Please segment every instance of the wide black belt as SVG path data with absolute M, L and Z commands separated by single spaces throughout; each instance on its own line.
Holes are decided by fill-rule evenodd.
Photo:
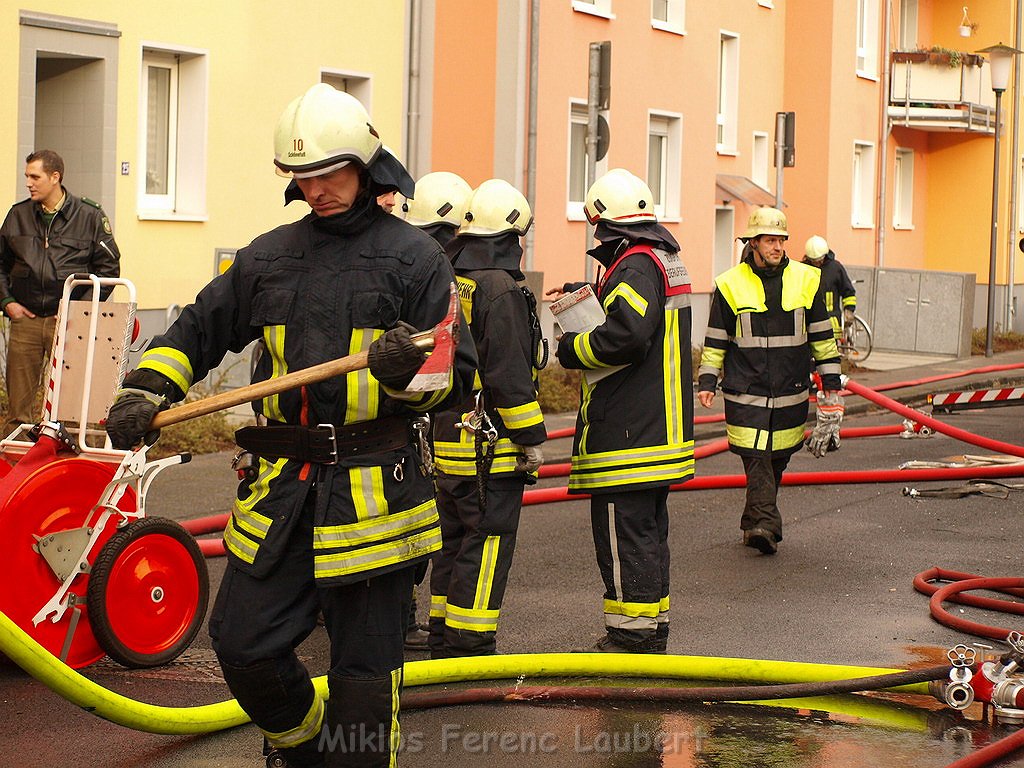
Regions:
M 411 436 L 409 421 L 402 417 L 390 417 L 349 425 L 320 424 L 314 427 L 287 425 L 249 426 L 235 431 L 235 441 L 243 449 L 261 457 L 275 459 L 284 458 L 316 463 L 335 464 L 341 458 L 358 456 L 395 450 L 410 444 Z

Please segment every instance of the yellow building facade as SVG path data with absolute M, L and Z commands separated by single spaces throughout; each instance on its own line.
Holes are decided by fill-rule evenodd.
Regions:
M 402 0 L 273 3 L 232 0 L 175 2 L 97 0 L 86 5 L 65 0 L 44 1 L 7 7 L 0 19 L 0 86 L 7 108 L 0 113 L 0 189 L 5 207 L 26 197 L 23 160 L 34 149 L 51 148 L 65 157 L 67 189 L 100 202 L 111 219 L 122 256 L 122 274 L 137 284 L 140 309 L 155 309 L 188 302 L 242 246 L 263 231 L 309 212 L 305 205 L 282 206 L 286 181 L 273 173 L 273 136 L 277 119 L 288 102 L 321 80 L 349 91 L 365 103 L 385 144 L 400 149 L 404 132 L 408 3 Z

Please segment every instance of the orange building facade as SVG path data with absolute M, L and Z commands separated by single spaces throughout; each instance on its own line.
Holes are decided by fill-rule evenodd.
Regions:
M 965 55 L 999 42 L 1014 43 L 1015 3 L 1010 0 L 979 0 L 971 5 L 965 30 L 963 6 L 944 0 L 853 0 L 835 4 L 811 0 L 728 0 L 699 4 L 670 0 L 413 0 L 409 99 L 416 118 L 407 138 L 409 166 L 416 177 L 434 169 L 458 172 L 473 186 L 493 176 L 507 179 L 529 195 L 536 217 L 526 268 L 543 272 L 546 288 L 587 277 L 587 233 L 581 206 L 586 187 L 586 134 L 590 43 L 611 41 L 610 100 L 600 114 L 609 127 L 607 153 L 597 164 L 597 173 L 622 166 L 646 179 L 655 193 L 659 218 L 679 241 L 698 296 L 694 333 L 702 332 L 701 300 L 706 301 L 714 276 L 733 264 L 752 205 L 783 203 L 790 220 L 790 255 L 799 259 L 808 236 L 823 234 L 844 264 L 868 267 L 974 273 L 980 292 L 987 288 L 992 205 L 994 100 L 986 57 Z M 1024 254 L 1014 253 L 1020 230 L 1019 165 L 1011 146 L 1017 90 L 1013 81 L 1002 99 L 1003 126 L 997 240 L 997 327 L 1013 321 L 1006 277 L 1022 282 Z M 795 112 L 795 164 L 778 174 L 775 165 L 776 114 Z M 936 46 L 932 56 L 909 55 Z

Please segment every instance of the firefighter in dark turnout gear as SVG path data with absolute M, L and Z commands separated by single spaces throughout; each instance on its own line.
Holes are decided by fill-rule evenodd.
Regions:
M 401 207 L 403 216 L 407 222 L 427 233 L 443 248 L 454 238 L 464 215 L 473 190 L 465 180 L 451 172 L 440 171 L 426 174 L 416 182 L 416 198 L 405 198 Z M 407 625 L 405 650 L 429 651 L 429 625 L 419 623 L 417 617 L 417 603 L 415 589 Z M 428 564 L 424 563 L 417 571 L 416 585 L 422 584 L 426 576 Z M 424 438 L 432 441 L 429 417 L 426 417 Z
M 822 292 L 826 308 L 830 316 L 837 342 L 841 338 L 844 321 L 852 322 L 856 308 L 856 290 L 844 266 L 840 263 L 824 238 L 814 234 L 806 241 L 804 262 L 821 270 L 821 278 Z
M 515 545 L 524 485 L 533 481 L 543 460 L 542 446 L 547 434 L 537 398 L 537 371 L 545 362 L 538 358 L 542 344 L 533 295 L 516 281 L 522 281 L 520 238 L 532 224 L 532 213 L 524 196 L 504 180 L 494 179 L 482 183 L 472 194 L 459 232 L 446 248 L 456 272 L 464 315 L 478 352 L 479 368 L 473 394 L 456 408 L 436 415 L 434 430 L 438 496 L 443 538 L 442 551 L 434 557 L 431 576 L 430 645 L 432 658 L 495 654 L 495 637 Z
M 376 205 L 376 195 L 390 186 L 412 196 L 412 180 L 399 163 L 384 152 L 363 106 L 349 95 L 319 83 L 289 105 L 280 119 L 275 140 L 276 166 L 294 177 L 287 196 L 304 198 L 313 213 L 261 236 L 239 251 L 231 269 L 211 282 L 164 335 L 155 339 L 124 383 L 108 415 L 107 428 L 115 447 L 129 448 L 143 436 L 155 411 L 180 398 L 230 351 L 261 337 L 267 346 L 252 379 L 260 381 L 367 349 L 370 367 L 257 401 L 254 407 L 270 426 L 242 428 L 235 439 L 258 458 L 255 475 L 242 481 L 224 537 L 229 562 L 210 620 L 212 642 L 231 692 L 289 766 L 393 766 L 398 742 L 398 702 L 401 689 L 405 624 L 416 566 L 441 547 L 433 484 L 411 439 L 410 418 L 464 396 L 471 385 L 475 359 L 470 335 L 461 333 L 453 371 L 444 389 L 424 393 L 405 390 L 425 356 L 409 340 L 409 328 L 431 328 L 446 314 L 455 275 L 436 242 Z M 293 650 L 314 630 L 321 609 L 331 642 L 330 697 L 325 707 Z
M 788 259 L 783 248 L 788 235 L 786 215 L 775 208 L 758 208 L 752 213 L 743 239 L 747 246 L 741 263 L 716 278 L 698 381 L 698 398 L 703 407 L 711 407 L 719 378 L 724 397 L 729 449 L 741 456 L 747 480 L 746 501 L 741 519 L 744 544 L 773 555 L 782 539 L 782 519 L 777 504 L 778 486 L 790 458 L 803 444 L 808 408 L 812 359 L 826 391 L 818 395 L 818 422 L 807 446 L 818 458 L 839 445 L 838 431 L 843 412 L 838 351 L 822 295 L 819 270 Z
M 641 179 L 620 168 L 600 177 L 588 191 L 584 210 L 600 244 L 589 252 L 606 270 L 597 285 L 597 295 L 607 318 L 592 331 L 563 333 L 556 351 L 563 368 L 583 369 L 582 396 L 573 448 L 569 493 L 591 493 L 591 517 L 598 565 L 605 586 L 604 613 L 606 633 L 594 650 L 665 653 L 667 647 L 669 607 L 668 487 L 694 474 L 690 280 L 674 237 L 656 221 L 652 192 Z

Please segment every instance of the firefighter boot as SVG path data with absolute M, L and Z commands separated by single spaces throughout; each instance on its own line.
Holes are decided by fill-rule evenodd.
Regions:
M 398 729 L 391 726 L 397 725 L 397 703 L 400 690 L 401 670 L 396 670 L 393 674 L 379 677 L 360 678 L 343 676 L 332 673 L 328 674 L 330 697 L 327 703 L 321 744 L 327 768 L 386 768 L 393 762 L 393 754 L 398 748 Z

